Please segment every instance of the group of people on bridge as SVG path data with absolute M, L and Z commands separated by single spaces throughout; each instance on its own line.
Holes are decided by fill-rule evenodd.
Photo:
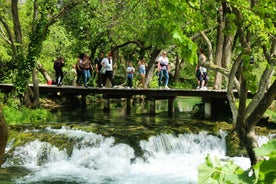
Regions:
M 113 65 L 112 54 L 110 50 L 105 56 L 103 52 L 101 52 L 94 62 L 94 67 L 88 55 L 83 53 L 78 56 L 77 63 L 73 65 L 72 70 L 69 72 L 73 73 L 73 77 L 71 81 L 72 85 L 81 86 L 82 82 L 85 87 L 88 87 L 88 83 L 92 76 L 92 71 L 95 70 L 97 77 L 97 87 L 105 88 L 106 84 L 108 78 L 112 87 L 115 87 L 113 75 Z M 169 80 L 169 76 L 170 68 L 169 61 L 166 51 L 162 51 L 160 55 L 157 60 L 158 62 L 157 66 L 158 84 L 159 89 L 170 89 L 168 86 Z M 207 70 L 205 66 L 206 62 L 206 57 L 201 48 L 199 55 L 198 63 L 196 67 L 196 78 L 198 82 L 198 89 L 205 90 L 207 89 L 206 85 L 208 81 L 208 77 Z M 137 88 L 147 88 L 146 83 L 146 67 L 148 66 L 145 57 L 138 61 L 138 71 L 140 78 Z M 60 55 L 54 63 L 54 68 L 56 76 L 56 85 L 61 87 L 64 76 L 62 69 L 64 66 L 64 58 Z M 136 71 L 134 66 L 132 62 L 129 62 L 126 69 L 127 77 L 127 88 L 133 88 L 133 83 L 134 75 Z

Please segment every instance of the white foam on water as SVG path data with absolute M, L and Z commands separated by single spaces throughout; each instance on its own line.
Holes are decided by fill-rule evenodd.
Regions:
M 144 158 L 139 157 L 135 158 L 134 150 L 128 145 L 124 144 L 116 144 L 113 137 L 104 137 L 101 135 L 83 131 L 70 129 L 65 127 L 61 129 L 47 129 L 50 133 L 61 134 L 78 141 L 77 142 L 70 157 L 65 150 L 60 150 L 56 147 L 48 143 L 36 140 L 14 150 L 13 154 L 13 158 L 6 161 L 4 166 L 23 166 L 33 171 L 28 175 L 15 181 L 18 183 L 41 183 L 54 182 L 83 183 L 128 184 L 138 184 L 142 183 L 153 184 L 169 184 L 197 183 L 197 178 L 198 174 L 197 167 L 204 162 L 207 154 L 221 158 L 225 158 L 226 147 L 225 142 L 226 133 L 220 132 L 221 135 L 218 137 L 202 132 L 198 134 L 182 134 L 178 135 L 164 134 L 150 137 L 149 140 L 144 140 L 140 141 L 140 145 L 144 153 Z M 249 160 L 245 158 L 236 158 L 236 162 L 242 160 L 239 164 L 243 165 L 245 169 L 249 164 Z

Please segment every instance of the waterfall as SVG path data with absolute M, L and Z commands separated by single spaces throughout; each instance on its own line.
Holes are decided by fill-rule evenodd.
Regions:
M 90 183 L 96 184 L 100 183 L 111 184 L 138 184 L 142 183 L 153 184 L 169 184 L 197 183 L 197 168 L 199 164 L 203 163 L 207 154 L 213 155 L 219 158 L 225 158 L 226 147 L 225 142 L 226 133 L 221 131 L 218 137 L 202 132 L 198 134 L 182 134 L 178 135 L 166 134 L 162 134 L 150 137 L 148 140 L 141 140 L 140 145 L 144 153 L 144 158 L 136 158 L 132 161 L 135 156 L 134 151 L 128 144 L 116 143 L 114 137 L 106 137 L 94 133 L 71 129 L 66 127 L 59 129 L 46 128 L 50 134 L 67 136 L 71 140 L 77 140 L 70 155 L 65 149 L 61 150 L 49 143 L 36 140 L 28 143 L 24 146 L 15 148 L 11 157 L 4 163 L 4 167 L 15 167 L 15 166 L 27 168 L 31 171 L 27 176 L 17 179 L 15 183 L 56 183 L 60 182 L 69 183 Z M 245 164 L 250 164 L 247 158 Z

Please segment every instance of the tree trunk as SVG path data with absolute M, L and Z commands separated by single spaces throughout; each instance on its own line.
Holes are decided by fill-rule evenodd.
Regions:
M 8 138 L 8 126 L 4 118 L 2 111 L 2 107 L 0 104 L 0 168 L 3 163 L 4 159 L 5 150 Z
M 39 100 L 39 95 L 40 97 L 39 92 L 39 82 L 37 76 L 37 72 L 36 68 L 34 68 L 32 77 L 33 79 L 34 94 L 33 103 L 33 107 L 38 107 L 40 105 Z
M 154 48 L 151 54 L 150 60 L 148 64 L 148 69 L 146 74 L 145 85 L 148 87 L 150 84 L 150 82 L 153 77 L 156 66 L 157 66 L 155 62 L 156 62 L 156 59 L 161 50 L 161 49 Z
M 238 120 L 237 124 L 236 131 L 238 134 L 241 144 L 245 147 L 249 158 L 250 158 L 251 164 L 252 166 L 256 164 L 259 159 L 260 161 L 260 158 L 256 156 L 255 151 L 254 153 L 254 148 L 258 147 L 258 144 L 255 138 L 255 133 L 254 126 L 252 126 L 249 128 L 248 128 L 244 126 L 239 126 L 245 124 L 245 122 L 239 122 Z
M 181 69 L 181 66 L 183 62 L 183 60 L 180 60 L 179 56 L 177 55 L 176 57 L 175 66 L 174 81 L 175 82 L 179 82 L 179 78 Z
M 221 63 L 223 68 L 229 69 L 231 66 L 231 62 L 232 48 L 234 36 L 232 35 L 225 35 L 224 40 L 223 50 L 222 59 L 222 63 Z M 221 83 L 225 84 L 224 89 L 227 85 L 228 79 L 224 76 L 222 76 L 222 80 L 223 82 Z
M 49 74 L 45 69 L 41 63 L 38 63 L 37 68 L 38 71 L 42 74 L 45 79 L 48 85 L 49 83 L 49 85 L 52 84 L 53 80 Z
M 216 51 L 215 60 L 215 64 L 221 67 L 222 65 L 222 58 L 223 48 L 224 38 L 224 34 L 223 32 L 225 27 L 224 14 L 224 10 L 223 6 L 219 9 L 218 14 L 218 21 L 217 36 Z M 222 78 L 222 74 L 218 72 L 217 72 L 215 76 L 214 89 L 221 89 Z

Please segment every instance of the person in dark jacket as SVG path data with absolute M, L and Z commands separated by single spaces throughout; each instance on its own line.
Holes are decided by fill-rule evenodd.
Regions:
M 62 82 L 64 75 L 62 68 L 64 67 L 64 58 L 63 56 L 59 56 L 57 59 L 57 60 L 54 61 L 54 68 L 56 76 L 56 84 L 57 86 L 61 86 L 62 84 Z

